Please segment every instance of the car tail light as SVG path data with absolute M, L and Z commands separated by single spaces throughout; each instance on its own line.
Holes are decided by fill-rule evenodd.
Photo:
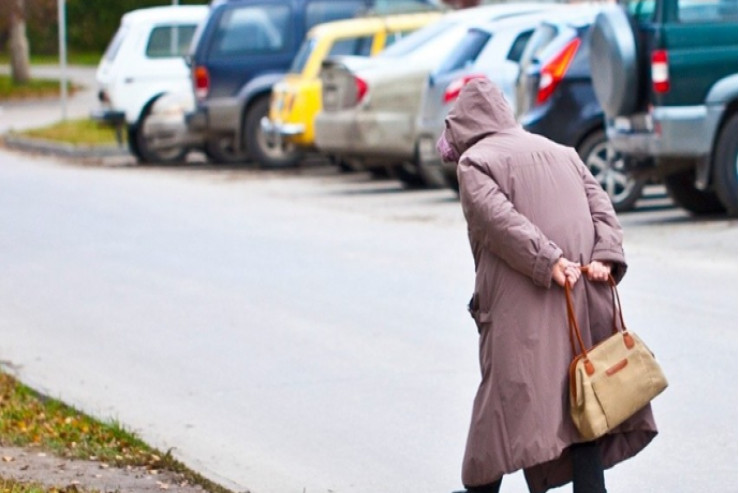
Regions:
M 443 97 L 443 102 L 446 104 L 457 99 L 463 87 L 470 81 L 477 78 L 484 78 L 485 76 L 481 74 L 469 74 L 455 80 L 450 83 L 445 90 Z
M 541 71 L 538 92 L 536 98 L 536 103 L 541 104 L 547 101 L 562 80 L 580 45 L 580 39 L 575 38 L 565 46 L 565 48 L 554 57 L 543 67 Z
M 668 58 L 667 51 L 665 50 L 657 50 L 652 52 L 651 63 L 651 73 L 654 91 L 658 93 L 667 93 L 670 89 L 670 84 Z
M 364 99 L 366 95 L 368 90 L 368 86 L 367 82 L 360 78 L 355 75 L 354 80 L 356 88 L 356 103 L 359 104 Z
M 208 94 L 210 86 L 210 78 L 209 73 L 206 67 L 200 66 L 195 66 L 193 73 L 193 80 L 196 98 L 201 100 L 206 98 Z

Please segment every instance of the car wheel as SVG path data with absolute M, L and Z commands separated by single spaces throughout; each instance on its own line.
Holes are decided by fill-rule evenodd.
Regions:
M 613 150 L 603 130 L 598 130 L 588 136 L 578 148 L 579 155 L 597 181 L 608 194 L 614 208 L 618 212 L 624 212 L 632 209 L 638 199 L 642 196 L 642 192 L 647 180 L 643 178 L 635 178 L 626 171 L 624 157 Z
M 667 191 L 677 205 L 694 214 L 708 214 L 721 212 L 725 209 L 716 195 L 712 192 L 697 189 L 694 182 L 695 176 L 695 170 L 691 168 L 665 177 L 664 180 Z
M 138 130 L 137 126 L 134 124 L 130 124 L 127 128 L 127 139 L 129 150 L 134 157 L 140 162 L 144 161 L 140 153 L 138 145 L 138 140 L 137 136 Z
M 251 157 L 266 168 L 272 168 L 291 167 L 297 165 L 301 158 L 301 154 L 294 145 L 286 143 L 281 140 L 277 142 L 272 141 L 262 130 L 260 122 L 263 117 L 267 116 L 269 109 L 269 97 L 261 97 L 255 103 L 251 105 L 247 113 L 244 127 L 245 131 L 244 140 L 247 144 L 247 148 Z
M 720 200 L 724 205 L 730 217 L 737 217 L 738 209 L 738 121 L 736 113 L 722 126 L 714 153 L 713 165 L 714 179 L 714 188 Z
M 174 146 L 162 148 L 155 148 L 156 138 L 148 137 L 144 131 L 146 121 L 151 115 L 151 107 L 144 112 L 137 125 L 134 135 L 136 151 L 137 156 L 141 162 L 150 163 L 174 163 L 183 161 L 188 150 L 182 146 Z
M 608 117 L 629 114 L 635 111 L 638 101 L 639 62 L 638 57 L 637 39 L 628 14 L 624 8 L 618 5 L 613 5 L 600 12 L 593 25 L 590 46 L 590 65 L 594 90 L 602 108 Z
M 233 138 L 228 136 L 211 137 L 207 142 L 204 150 L 206 155 L 211 162 L 218 164 L 241 164 L 248 162 L 248 157 L 246 153 L 235 149 L 235 143 Z

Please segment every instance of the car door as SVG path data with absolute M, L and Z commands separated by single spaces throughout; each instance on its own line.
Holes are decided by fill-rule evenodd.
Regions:
M 714 82 L 727 75 L 738 73 L 738 33 L 737 14 L 738 4 L 736 0 L 707 0 L 700 2 L 693 0 L 671 0 L 664 3 L 664 9 L 657 14 L 664 16 L 659 41 L 652 56 L 662 51 L 667 54 L 668 77 L 670 90 L 656 94 L 656 103 L 661 106 L 674 104 L 689 105 L 703 104 L 706 96 Z

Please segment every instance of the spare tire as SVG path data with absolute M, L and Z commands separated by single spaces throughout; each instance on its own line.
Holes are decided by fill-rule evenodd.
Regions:
M 593 27 L 590 45 L 590 64 L 594 90 L 599 101 L 607 117 L 614 117 L 633 113 L 637 109 L 639 88 L 639 73 L 637 44 L 634 30 L 630 22 L 629 15 L 622 6 L 613 5 L 606 7 L 597 15 Z

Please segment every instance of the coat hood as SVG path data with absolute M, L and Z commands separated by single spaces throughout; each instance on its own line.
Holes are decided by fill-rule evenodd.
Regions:
M 509 129 L 518 127 L 513 111 L 500 88 L 486 78 L 475 78 L 468 82 L 462 89 L 458 98 L 445 120 L 445 128 L 444 136 L 448 143 L 460 155 L 481 139 L 487 136 Z

